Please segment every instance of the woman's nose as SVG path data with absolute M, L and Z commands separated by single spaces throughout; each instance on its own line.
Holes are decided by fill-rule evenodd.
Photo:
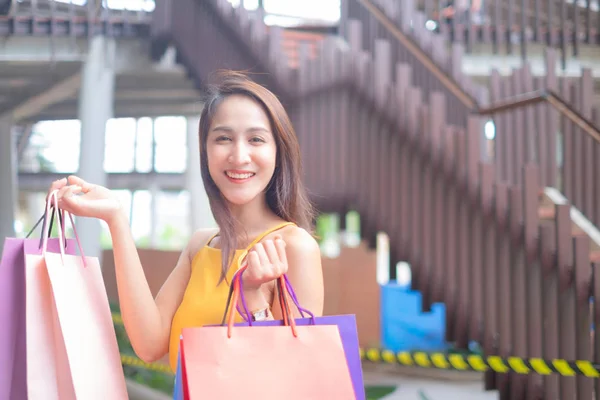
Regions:
M 232 151 L 230 155 L 229 162 L 236 165 L 241 165 L 246 164 L 250 162 L 250 153 L 248 148 L 246 144 L 242 142 L 236 142 L 232 149 Z

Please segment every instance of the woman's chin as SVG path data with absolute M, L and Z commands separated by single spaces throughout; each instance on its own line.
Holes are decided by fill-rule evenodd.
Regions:
M 255 195 L 224 195 L 225 198 L 230 205 L 238 207 L 243 206 L 250 204 L 253 200 L 255 200 L 257 196 Z

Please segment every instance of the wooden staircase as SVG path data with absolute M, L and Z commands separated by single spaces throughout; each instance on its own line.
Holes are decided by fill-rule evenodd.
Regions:
M 289 29 L 284 29 L 282 32 L 282 51 L 286 54 L 290 68 L 297 69 L 299 66 L 300 55 L 301 51 L 306 51 L 306 55 L 309 60 L 313 60 L 316 59 L 319 53 L 319 47 L 326 35 L 319 32 L 312 32 Z
M 570 210 L 570 233 L 572 238 L 582 237 L 586 237 L 590 240 L 589 259 L 591 263 L 600 262 L 600 230 L 595 226 L 575 207 L 571 205 Z M 557 190 L 553 188 L 547 188 L 540 193 L 538 213 L 540 224 L 549 224 L 553 222 L 556 216 L 557 206 L 568 204 L 568 200 Z

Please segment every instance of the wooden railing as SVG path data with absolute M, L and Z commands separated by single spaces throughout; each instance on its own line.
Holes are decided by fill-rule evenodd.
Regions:
M 445 51 L 444 38 L 422 29 L 403 28 L 402 9 L 378 7 L 373 0 L 345 1 L 344 15 L 349 18 L 355 18 L 367 27 L 357 34 L 352 19 L 343 21 L 342 32 L 350 43 L 360 50 L 372 51 L 379 40 L 386 39 L 398 45 L 391 55 L 393 64 L 404 63 L 414 66 L 417 76 L 413 77 L 413 83 L 426 94 L 435 91 L 446 93 L 451 123 L 465 127 L 464 117 L 474 114 L 493 117 L 495 140 L 482 142 L 482 155 L 492 157 L 500 178 L 518 184 L 521 179 L 517 162 L 535 162 L 541 169 L 541 185 L 559 188 L 595 224 L 600 225 L 600 216 L 594 208 L 591 194 L 597 192 L 592 157 L 597 137 L 597 128 L 600 124 L 600 111 L 593 101 L 594 82 L 589 69 L 584 68 L 579 78 L 558 77 L 556 69 L 557 61 L 556 51 L 550 48 L 546 49 L 545 56 L 546 75 L 542 77 L 534 77 L 528 64 L 515 70 L 508 76 L 503 76 L 494 69 L 491 75 L 490 87 L 477 86 L 459 69 L 462 62 L 462 45 L 454 43 L 451 54 Z M 534 106 L 531 102 L 513 104 L 515 96 L 527 96 L 540 91 L 553 95 L 544 96 L 545 103 Z M 585 143 L 587 153 L 574 149 Z M 490 108 L 492 103 L 506 107 Z M 582 154 L 578 158 L 571 154 Z
M 588 72 L 578 81 L 559 79 L 551 69 L 546 77 L 533 79 L 526 67 L 505 78 L 496 76 L 489 94 L 473 85 L 466 91 L 464 78 L 457 63 L 425 35 L 412 39 L 468 93 L 482 96 L 475 111 L 422 64 L 423 57 L 382 27 L 374 14 L 364 14 L 364 19 L 344 21 L 344 41 L 330 36 L 321 41 L 317 58 L 311 59 L 301 50 L 297 69 L 292 69 L 281 51 L 281 32 L 275 27 L 267 37 L 261 20 L 250 20 L 243 9 L 232 10 L 226 0 L 178 0 L 165 30 L 180 51 L 182 60 L 200 85 L 215 68 L 249 69 L 278 94 L 289 111 L 301 143 L 307 184 L 319 209 L 330 213 L 356 209 L 362 218 L 363 237 L 373 240 L 378 230 L 389 234 L 392 266 L 399 260 L 411 263 L 414 288 L 422 291 L 426 307 L 439 300 L 447 305 L 448 339 L 465 348 L 470 340 L 482 343 L 488 355 L 600 361 L 600 338 L 590 334 L 590 325 L 600 323 L 600 274 L 592 273 L 599 259 L 598 230 L 548 182 L 590 176 L 589 186 L 573 184 L 568 200 L 580 193 L 598 193 L 600 179 L 593 179 L 598 168 L 588 168 L 599 145 L 581 130 L 591 127 Z M 487 388 L 500 390 L 502 397 L 516 400 L 541 398 L 592 399 L 594 386 L 600 394 L 600 381 L 591 378 L 487 373 Z M 536 90 L 552 93 L 543 104 L 521 99 L 517 110 L 506 106 L 506 98 Z M 494 113 L 495 140 L 486 139 L 483 134 L 489 118 L 480 113 Z M 558 129 L 566 137 L 561 152 L 576 168 L 557 160 Z M 565 94 L 575 93 L 576 107 L 567 107 L 566 98 Z
M 26 0 L 22 1 L 12 1 L 9 11 L 6 15 L 0 15 L 0 34 L 4 35 L 25 36 L 36 35 L 80 37 L 101 34 L 110 36 L 129 37 L 148 37 L 152 13 L 141 10 L 137 11 L 111 9 L 106 6 L 102 6 L 103 2 L 88 1 L 86 5 L 78 5 L 71 2 L 60 2 L 52 0 Z
M 559 49 L 563 66 L 569 56 L 578 57 L 581 53 L 581 46 L 598 46 L 600 42 L 598 27 L 600 20 L 600 4 L 593 0 L 578 1 L 556 0 L 484 0 L 466 1 L 466 8 L 455 10 L 455 17 L 448 16 L 447 0 L 406 0 L 402 9 L 414 16 L 415 23 L 424 23 L 426 19 L 435 22 L 435 30 L 447 38 L 465 44 L 467 52 L 471 52 L 474 44 L 489 44 L 494 52 L 512 54 L 518 52 L 524 60 L 529 58 L 528 50 L 531 45 L 543 45 Z

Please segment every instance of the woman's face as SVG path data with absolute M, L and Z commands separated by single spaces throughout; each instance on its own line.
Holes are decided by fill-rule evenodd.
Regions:
M 261 106 L 255 101 L 247 96 L 237 95 L 230 95 L 218 107 L 212 121 L 207 138 L 207 159 L 210 176 L 227 201 L 234 205 L 245 205 L 260 196 L 264 196 L 264 192 L 274 173 L 276 162 L 276 144 L 267 115 Z

